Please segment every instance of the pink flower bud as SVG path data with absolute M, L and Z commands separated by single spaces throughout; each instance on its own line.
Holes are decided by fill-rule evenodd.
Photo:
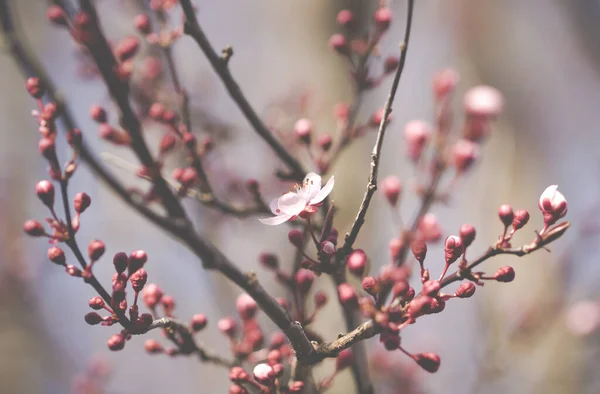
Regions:
M 133 290 L 137 293 L 141 291 L 145 285 L 147 281 L 147 271 L 142 268 L 141 268 L 136 271 L 130 276 L 130 282 L 131 280 Z
M 476 235 L 476 231 L 474 227 L 472 225 L 468 224 L 463 224 L 460 228 L 459 232 L 461 240 L 463 244 L 464 248 L 466 248 L 470 246 L 475 239 Z
M 110 350 L 114 351 L 118 351 L 123 349 L 125 345 L 125 338 L 120 334 L 114 334 L 109 338 L 108 342 L 108 346 Z
M 514 280 L 515 276 L 515 272 L 513 268 L 509 266 L 505 266 L 500 268 L 499 268 L 494 275 L 493 278 L 499 282 L 503 282 L 506 283 L 511 282 Z
M 460 237 L 453 235 L 446 238 L 444 247 L 445 257 L 446 264 L 450 265 L 456 261 L 461 255 L 464 249 L 462 241 Z
M 207 326 L 208 320 L 207 322 L 207 317 L 203 314 L 196 314 L 192 316 L 192 317 L 190 325 L 192 330 L 195 332 L 197 332 L 203 329 Z
M 80 147 L 82 142 L 82 134 L 80 129 L 74 128 L 76 129 L 70 129 L 67 133 L 67 142 L 73 147 Z
M 96 261 L 104 254 L 105 250 L 105 245 L 102 241 L 96 240 L 94 240 L 89 243 L 88 248 L 88 255 L 91 261 Z
M 300 249 L 303 247 L 304 241 L 303 235 L 301 231 L 297 229 L 293 229 L 289 231 L 288 236 L 288 240 L 289 240 L 291 244 Z
M 195 151 L 197 148 L 197 140 L 195 136 L 195 135 L 190 132 L 187 132 L 183 134 L 183 141 L 186 147 L 192 151 Z
M 401 342 L 400 337 L 397 333 L 387 332 L 383 332 L 380 336 L 380 341 L 388 351 L 392 351 L 398 349 L 400 345 Z
M 319 136 L 318 140 L 318 144 L 323 151 L 326 152 L 331 148 L 332 144 L 332 139 L 330 135 L 326 134 Z
M 352 351 L 352 350 L 347 348 L 341 351 L 336 359 L 336 371 L 340 371 L 350 366 L 351 366 L 354 361 L 354 357 Z
M 507 204 L 504 204 L 499 207 L 498 212 L 499 217 L 501 221 L 504 225 L 506 227 L 510 226 L 513 222 L 514 216 L 513 210 L 511 206 Z
M 455 89 L 458 84 L 459 80 L 459 75 L 455 70 L 451 69 L 443 69 L 436 74 L 433 79 L 433 91 L 435 96 L 438 100 L 454 92 Z
M 304 389 L 304 382 L 300 381 L 293 381 L 288 387 L 290 393 L 302 393 Z
M 349 47 L 348 42 L 345 36 L 341 34 L 334 34 L 330 37 L 329 42 L 329 46 L 336 51 L 341 54 L 347 55 L 349 52 Z
M 82 192 L 79 192 L 74 198 L 74 200 L 73 205 L 76 212 L 80 214 L 84 212 L 91 204 L 91 198 L 86 193 Z
M 512 222 L 512 226 L 515 231 L 520 229 L 526 225 L 528 223 L 530 216 L 527 210 L 518 210 L 514 212 L 514 218 Z
M 358 307 L 358 297 L 356 292 L 353 286 L 346 282 L 340 284 L 337 289 L 339 302 L 345 307 L 355 308 Z
M 57 163 L 56 148 L 55 143 L 52 139 L 48 138 L 42 138 L 39 142 L 38 147 L 41 154 L 45 158 L 53 165 Z
M 419 120 L 412 120 L 405 124 L 404 131 L 404 138 L 406 145 L 406 150 L 407 154 L 412 161 L 415 162 L 419 160 L 427 143 L 431 136 L 432 132 L 432 127 L 426 122 Z
M 396 206 L 400 195 L 402 190 L 402 186 L 401 182 L 399 178 L 395 176 L 388 176 L 382 180 L 381 185 L 384 194 L 388 201 L 392 206 Z
M 349 271 L 355 276 L 362 277 L 363 274 L 367 265 L 368 260 L 366 255 L 364 251 L 360 249 L 356 249 L 350 253 L 347 259 L 347 266 Z
M 334 114 L 335 118 L 339 121 L 346 122 L 348 119 L 350 109 L 347 103 L 339 103 L 335 105 L 334 110 Z
M 139 14 L 135 16 L 134 21 L 134 25 L 137 30 L 141 33 L 146 35 L 150 33 L 151 31 L 151 27 L 150 20 L 148 16 L 144 14 Z
M 127 268 L 129 264 L 129 259 L 127 255 L 123 252 L 118 252 L 120 253 L 115 254 L 113 258 L 113 262 L 116 272 L 119 274 L 123 273 Z
M 326 305 L 328 298 L 326 294 L 322 291 L 317 291 L 314 296 L 315 308 L 319 309 Z
M 101 323 L 102 322 L 102 318 L 98 313 L 94 312 L 91 312 L 85 315 L 85 321 L 90 325 L 96 325 Z
M 175 300 L 172 296 L 168 295 L 163 295 L 161 298 L 161 303 L 164 309 L 166 314 L 169 315 L 172 313 L 175 308 Z
M 410 288 L 409 284 L 406 280 L 403 280 L 395 282 L 392 288 L 392 292 L 394 296 L 394 298 L 403 297 L 406 295 Z
M 315 275 L 312 271 L 305 269 L 299 269 L 295 276 L 296 285 L 300 292 L 304 294 L 308 293 L 308 292 L 312 286 L 315 276 Z
M 245 388 L 241 386 L 236 384 L 232 384 L 229 388 L 228 392 L 230 393 L 228 394 L 248 394 L 248 392 Z
M 151 283 L 144 287 L 143 296 L 143 300 L 147 307 L 151 309 L 155 308 L 158 304 L 163 296 L 162 290 L 154 283 Z
M 64 11 L 60 6 L 56 5 L 52 5 L 48 7 L 46 15 L 48 20 L 53 23 L 57 25 L 65 26 L 67 24 L 67 20 Z
M 237 330 L 237 326 L 236 321 L 230 318 L 222 318 L 218 321 L 217 326 L 218 328 L 222 333 L 231 338 L 234 336 Z
M 479 156 L 479 148 L 476 143 L 465 139 L 461 139 L 454 144 L 451 149 L 452 160 L 457 172 L 461 174 L 468 170 Z
M 336 17 L 336 22 L 341 25 L 341 26 L 346 27 L 350 26 L 354 20 L 354 16 L 352 12 L 350 10 L 344 9 L 339 12 Z
M 162 137 L 160 141 L 159 148 L 159 150 L 161 154 L 165 154 L 173 150 L 177 141 L 176 137 L 175 136 L 172 132 L 166 132 Z
M 372 296 L 377 296 L 380 290 L 380 286 L 376 278 L 369 276 L 365 276 L 367 277 L 364 277 L 361 283 L 363 290 Z
M 390 56 L 385 59 L 384 64 L 384 73 L 388 74 L 393 72 L 398 68 L 399 62 L 399 58 L 396 56 Z
M 427 296 L 436 296 L 441 288 L 441 285 L 439 281 L 435 280 L 429 280 L 424 283 L 422 289 L 421 293 Z
M 488 118 L 494 118 L 499 115 L 502 110 L 503 104 L 503 99 L 501 94 L 497 89 L 487 86 L 478 86 L 468 90 L 465 95 L 464 100 L 464 104 L 467 115 Z
M 152 354 L 157 354 L 165 352 L 163 347 L 160 343 L 153 339 L 149 339 L 145 341 L 144 346 L 145 349 L 147 353 Z
M 259 257 L 259 261 L 266 269 L 273 270 L 277 270 L 279 266 L 279 262 L 277 256 L 271 253 L 262 253 Z
M 130 276 L 139 269 L 143 267 L 147 261 L 148 257 L 145 251 L 141 250 L 136 250 L 131 253 L 129 257 L 128 274 Z
M 297 121 L 294 126 L 294 130 L 296 138 L 303 143 L 310 144 L 312 131 L 312 124 L 310 120 L 304 118 Z
M 163 116 L 166 110 L 163 104 L 159 103 L 154 103 L 150 106 L 149 111 L 149 115 L 153 120 L 162 122 Z
M 455 292 L 455 296 L 459 298 L 470 298 L 474 294 L 476 289 L 475 285 L 471 282 L 463 282 Z
M 237 297 L 236 303 L 236 307 L 237 311 L 242 319 L 242 320 L 246 320 L 254 318 L 258 309 L 256 301 L 252 297 L 245 293 L 244 293 Z
M 411 243 L 411 250 L 414 256 L 421 265 L 422 265 L 426 257 L 427 251 L 427 246 L 425 242 L 421 240 L 416 240 L 412 242 Z
M 53 184 L 49 181 L 43 180 L 38 182 L 35 190 L 38 197 L 42 202 L 45 205 L 52 210 L 54 204 L 55 194 L 55 190 Z
M 234 366 L 229 372 L 229 378 L 232 382 L 240 384 L 245 383 L 249 381 L 249 375 L 243 368 L 238 366 Z
M 105 303 L 103 299 L 101 297 L 97 296 L 96 296 L 92 298 L 91 298 L 88 303 L 90 307 L 91 308 L 95 310 L 100 310 L 104 308 L 105 307 Z
M 401 251 L 403 244 L 402 240 L 398 238 L 392 238 L 389 242 L 388 244 L 388 248 L 390 252 L 391 257 L 394 261 L 398 259 L 400 251 Z
M 538 204 L 539 209 L 543 212 L 544 222 L 548 227 L 552 225 L 567 214 L 568 207 L 566 199 L 557 189 L 558 185 L 553 185 L 546 188 L 540 197 Z
M 424 241 L 429 242 L 435 242 L 440 240 L 442 231 L 438 219 L 433 213 L 429 213 L 424 215 L 420 221 L 418 226 L 418 230 L 420 234 Z
M 414 359 L 421 368 L 428 372 L 433 373 L 437 372 L 439 368 L 440 364 L 440 358 L 437 354 L 433 353 L 421 353 L 413 356 Z
M 273 386 L 276 376 L 275 372 L 272 367 L 265 363 L 261 363 L 256 366 L 253 371 L 253 375 L 255 380 L 259 383 L 266 386 Z
M 65 272 L 66 270 L 67 274 L 73 277 L 81 277 L 82 275 L 82 271 L 78 268 L 72 265 L 66 265 L 65 268 Z
M 392 20 L 392 13 L 390 9 L 386 7 L 381 7 L 376 10 L 373 16 L 376 28 L 380 31 L 384 31 L 387 30 Z
M 66 259 L 64 251 L 60 248 L 55 246 L 53 246 L 49 248 L 47 253 L 49 260 L 58 265 L 60 265 L 64 266 L 66 262 Z
M 91 107 L 90 112 L 90 117 L 95 121 L 99 123 L 105 123 L 107 120 L 107 116 L 106 112 L 104 108 L 98 105 L 95 105 Z
M 117 45 L 115 49 L 115 56 L 122 62 L 131 59 L 137 52 L 139 48 L 139 39 L 134 36 L 129 36 L 120 41 Z
M 42 98 L 45 93 L 46 89 L 37 77 L 32 77 L 26 80 L 26 89 L 31 96 L 37 99 Z
M 45 235 L 45 231 L 43 225 L 38 221 L 33 220 L 29 220 L 24 223 L 24 232 L 29 235 L 32 236 L 36 237 Z

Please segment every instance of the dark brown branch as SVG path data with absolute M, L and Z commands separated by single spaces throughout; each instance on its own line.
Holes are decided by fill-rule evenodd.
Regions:
M 270 146 L 279 158 L 284 162 L 291 172 L 288 177 L 299 181 L 303 179 L 306 173 L 301 165 L 285 148 L 274 136 L 252 107 L 246 98 L 229 70 L 227 58 L 221 57 L 214 49 L 202 29 L 197 19 L 194 8 L 190 0 L 182 0 L 180 1 L 185 17 L 185 33 L 189 35 L 194 39 L 209 61 L 214 70 L 219 76 L 233 100 L 237 105 L 253 128 Z
M 365 339 L 371 338 L 376 335 L 376 331 L 374 327 L 373 322 L 370 320 L 363 323 L 347 334 L 339 336 L 336 340 L 318 346 L 317 351 L 320 357 L 325 358 L 333 358 L 338 356 L 341 351 Z
M 247 292 L 257 303 L 265 313 L 288 337 L 299 359 L 305 362 L 314 363 L 318 358 L 312 345 L 299 324 L 291 319 L 287 312 L 261 287 L 254 274 L 246 274 L 241 271 L 214 246 L 199 235 L 189 225 L 187 220 L 174 220 L 160 216 L 144 204 L 133 199 L 127 190 L 100 165 L 92 154 L 82 145 L 80 149 L 81 157 L 103 181 L 136 211 L 182 242 L 200 258 L 205 268 L 219 271 Z M 37 76 L 47 88 L 49 98 L 56 98 L 57 94 L 52 83 L 34 55 L 23 46 L 15 30 L 7 0 L 0 0 L 0 24 L 8 41 L 11 52 L 25 77 Z M 69 129 L 77 128 L 65 104 L 59 101 L 61 117 Z
M 170 318 L 161 318 L 153 321 L 146 332 L 151 330 L 160 328 L 166 330 L 169 336 L 173 336 L 176 334 L 181 339 L 180 350 L 185 354 L 196 353 L 202 361 L 211 363 L 229 368 L 233 367 L 235 363 L 220 356 L 215 352 L 196 342 L 194 338 L 193 334 L 187 326 L 182 323 Z
M 353 245 L 364 222 L 370 202 L 377 188 L 377 178 L 379 166 L 380 156 L 384 138 L 388 123 L 388 119 L 392 111 L 392 106 L 403 70 L 405 65 L 412 24 L 412 18 L 414 6 L 414 0 L 409 0 L 408 5 L 405 30 L 404 39 L 400 47 L 401 52 L 398 67 L 395 74 L 391 89 L 384 107 L 384 113 L 379 128 L 375 144 L 371 154 L 371 169 L 366 191 L 351 230 L 346 236 L 344 245 L 340 250 L 340 254 L 343 258 L 350 253 Z

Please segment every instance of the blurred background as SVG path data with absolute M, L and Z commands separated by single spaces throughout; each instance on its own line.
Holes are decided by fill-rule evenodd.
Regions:
M 412 169 L 403 155 L 401 127 L 408 119 L 432 119 L 431 80 L 436 71 L 451 66 L 462 75 L 455 105 L 460 109 L 462 91 L 480 83 L 495 86 L 505 95 L 505 109 L 474 170 L 458 186 L 448 205 L 434 207 L 446 235 L 456 232 L 462 223 L 471 223 L 479 230 L 472 255 L 494 242 L 501 228 L 496 211 L 503 202 L 532 213 L 531 223 L 516 240 L 526 243 L 542 222 L 536 200 L 547 185 L 557 184 L 568 200 L 572 228 L 547 254 L 544 250 L 522 259 L 500 257 L 486 264 L 486 272 L 510 263 L 517 271 L 516 281 L 507 285 L 489 284 L 468 301 L 448 303 L 445 313 L 425 318 L 403 335 L 403 347 L 412 352 L 434 351 L 442 357 L 442 368 L 434 375 L 416 369 L 399 353 L 392 370 L 406 381 L 405 390 L 391 389 L 390 370 L 375 368 L 371 373 L 380 393 L 600 393 L 599 363 L 600 359 L 597 246 L 600 167 L 597 121 L 600 102 L 600 1 L 589 0 L 505 1 L 432 0 L 417 1 L 410 47 L 382 157 L 381 176 L 396 174 L 409 186 Z M 35 182 L 48 176 L 37 152 L 37 126 L 31 115 L 34 104 L 7 50 L 0 57 L 0 379 L 3 393 L 71 393 L 74 379 L 90 373 L 108 374 L 97 393 L 223 393 L 229 385 L 226 370 L 183 357 L 146 356 L 142 338 L 134 338 L 122 352 L 109 352 L 105 341 L 116 329 L 89 326 L 82 320 L 94 291 L 47 262 L 45 243 L 22 236 L 22 222 L 46 215 L 34 193 Z M 300 116 L 311 118 L 320 133 L 335 130 L 334 104 L 352 101 L 352 87 L 345 62 L 328 47 L 328 38 L 338 30 L 334 18 L 340 9 L 350 8 L 367 24 L 378 2 L 365 0 L 197 1 L 199 20 L 216 49 L 231 44 L 235 52 L 229 66 L 250 101 L 267 122 L 285 134 Z M 72 192 L 86 191 L 93 199 L 78 236 L 82 244 L 97 237 L 107 244 L 107 254 L 144 248 L 150 257 L 147 267 L 150 279 L 176 298 L 176 315 L 183 320 L 201 311 L 212 319 L 198 339 L 225 354 L 228 348 L 215 327 L 218 317 L 235 314 L 234 301 L 240 291 L 213 273 L 204 272 L 196 258 L 175 241 L 130 210 L 84 167 L 73 180 Z M 257 178 L 267 198 L 278 196 L 287 186 L 272 181 L 277 161 L 240 114 L 197 46 L 186 36 L 176 42 L 173 53 L 184 85 L 190 92 L 194 123 L 218 143 L 207 164 L 223 195 L 234 194 L 241 180 Z M 91 104 L 111 105 L 108 94 L 66 32 L 46 22 L 46 1 L 12 0 L 16 20 L 67 101 L 87 139 L 98 152 L 108 152 L 133 162 L 133 156 L 100 140 L 88 115 Z M 262 283 L 279 297 L 286 291 L 258 267 L 257 256 L 266 249 L 277 253 L 285 264 L 292 265 L 292 248 L 286 240 L 287 228 L 262 226 L 255 218 L 227 219 L 189 200 L 188 205 L 200 231 L 246 270 L 257 270 Z M 365 189 L 374 132 L 353 144 L 330 172 L 337 177 L 333 197 L 339 210 L 335 224 L 343 234 L 351 224 Z M 383 197 L 377 194 L 358 243 L 371 258 L 374 270 L 388 261 L 388 242 L 397 232 Z M 133 33 L 132 18 L 144 9 L 143 2 L 134 0 L 97 0 L 108 38 L 116 40 Z M 406 0 L 391 0 L 394 20 L 379 49 L 383 55 L 395 54 L 403 34 Z M 338 306 L 331 304 L 316 328 L 328 339 L 345 330 Z M 392 79 L 366 94 L 359 118 L 365 121 L 385 101 Z M 353 392 L 349 372 L 344 372 L 329 392 Z M 402 217 L 411 218 L 417 199 L 407 192 L 402 200 Z M 97 264 L 96 275 L 108 282 L 112 272 L 110 264 Z M 126 183 L 135 183 L 135 177 L 119 168 L 111 167 Z M 381 358 L 377 339 L 367 342 L 372 357 Z M 316 286 L 331 292 L 331 282 L 321 277 Z M 325 377 L 334 367 L 327 361 L 317 374 Z M 159 138 L 149 127 L 148 137 L 155 147 Z M 174 9 L 171 20 L 179 21 L 179 8 Z M 441 256 L 439 247 L 429 252 Z

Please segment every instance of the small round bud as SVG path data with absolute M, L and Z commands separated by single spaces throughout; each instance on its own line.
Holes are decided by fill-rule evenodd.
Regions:
M 136 293 L 141 292 L 147 281 L 147 271 L 142 268 L 141 268 L 136 271 L 130 276 L 130 281 L 132 284 L 133 289 Z
M 147 261 L 148 257 L 145 251 L 141 250 L 135 250 L 130 254 L 129 259 L 129 264 L 128 268 L 129 268 L 128 272 L 130 276 L 135 272 L 144 266 Z
M 229 388 L 228 392 L 230 393 L 228 394 L 248 394 L 248 392 L 245 388 L 241 386 L 236 384 L 232 384 Z
M 154 283 L 151 283 L 144 287 L 143 294 L 143 300 L 147 307 L 151 309 L 155 308 L 161 300 L 163 296 L 162 290 Z
M 129 36 L 120 41 L 117 45 L 115 49 L 115 55 L 119 60 L 119 61 L 123 62 L 132 58 L 137 52 L 139 48 L 139 39 L 134 36 Z
M 350 272 L 355 276 L 362 277 L 363 274 L 367 265 L 368 260 L 366 255 L 364 251 L 360 249 L 355 249 L 357 250 L 352 251 L 348 257 L 346 264 Z
M 76 194 L 73 205 L 76 212 L 80 214 L 82 214 L 91 204 L 91 199 L 88 194 L 84 193 L 85 192 L 81 192 Z
M 377 296 L 380 290 L 380 286 L 379 283 L 376 278 L 369 276 L 365 276 L 367 277 L 364 277 L 361 283 L 363 290 L 373 297 Z
M 348 42 L 346 38 L 343 34 L 334 34 L 330 37 L 329 42 L 329 46 L 336 51 L 341 54 L 347 55 L 349 52 L 349 47 Z
M 243 320 L 247 320 L 251 319 L 255 316 L 258 309 L 257 303 L 252 297 L 245 293 L 244 293 L 237 297 L 236 303 L 236 307 L 237 311 L 242 319 Z
M 114 351 L 118 351 L 123 349 L 125 345 L 125 338 L 120 334 L 114 334 L 109 338 L 108 342 L 108 346 L 110 350 Z
M 295 276 L 296 285 L 300 292 L 304 294 L 308 293 L 314 281 L 315 275 L 312 271 L 305 269 L 299 269 Z
M 207 317 L 203 314 L 196 314 L 192 316 L 192 317 L 190 325 L 193 331 L 197 332 L 203 329 L 207 326 L 208 320 L 207 322 Z
M 76 147 L 80 147 L 82 142 L 82 133 L 80 129 L 74 128 L 75 129 L 70 129 L 67 133 L 67 141 L 71 146 Z
M 123 273 L 127 268 L 129 264 L 129 257 L 124 252 L 120 252 L 116 254 L 115 254 L 113 258 L 113 262 L 116 272 L 119 274 Z
M 326 152 L 331 148 L 332 144 L 332 138 L 329 134 L 324 134 L 318 137 L 318 143 L 321 149 Z
M 313 130 L 312 127 L 312 122 L 309 120 L 304 118 L 297 121 L 294 126 L 294 131 L 297 139 L 301 142 L 306 144 L 310 144 L 311 140 L 311 135 Z
M 455 292 L 455 296 L 459 298 L 470 298 L 474 294 L 476 290 L 476 286 L 471 282 L 463 282 Z
M 104 254 L 105 250 L 105 245 L 102 241 L 96 240 L 94 240 L 89 243 L 88 248 L 88 255 L 91 261 L 96 261 Z
M 175 298 L 169 295 L 163 295 L 161 298 L 161 303 L 164 309 L 166 314 L 169 315 L 172 313 L 175 308 Z
M 449 265 L 453 263 L 460 257 L 464 250 L 463 244 L 461 238 L 452 234 L 451 236 L 447 237 L 444 244 L 445 262 Z
M 396 56 L 390 56 L 385 59 L 384 64 L 384 73 L 388 74 L 393 72 L 398 68 L 399 64 L 399 58 Z
M 502 94 L 495 88 L 487 86 L 478 86 L 468 90 L 465 95 L 464 100 L 464 104 L 467 115 L 488 118 L 494 118 L 498 116 L 502 110 L 503 104 Z
M 427 246 L 425 242 L 421 240 L 416 240 L 412 242 L 411 243 L 411 250 L 414 256 L 421 265 L 422 265 L 426 257 L 427 253 Z
M 352 365 L 354 361 L 354 357 L 352 351 L 352 350 L 347 348 L 341 351 L 336 359 L 336 371 L 339 371 L 344 369 Z
M 66 263 L 66 259 L 64 251 L 60 248 L 55 246 L 53 246 L 49 248 L 47 253 L 49 260 L 58 265 L 62 265 L 63 267 Z
M 162 121 L 163 116 L 166 110 L 163 104 L 159 103 L 154 103 L 150 106 L 149 111 L 149 117 L 156 121 Z
M 433 353 L 421 353 L 413 356 L 414 359 L 421 368 L 428 372 L 433 373 L 437 372 L 439 368 L 440 364 L 440 358 L 437 354 Z
M 262 253 L 259 257 L 259 262 L 266 268 L 272 270 L 277 270 L 279 266 L 279 262 L 277 256 L 271 253 Z
M 105 123 L 107 120 L 107 114 L 104 108 L 98 105 L 95 105 L 91 107 L 90 112 L 90 116 L 92 119 L 98 123 Z
M 39 142 L 38 146 L 39 150 L 43 157 L 47 159 L 51 164 L 55 164 L 57 161 L 56 151 L 56 147 L 55 143 L 52 139 L 48 138 L 42 138 Z
M 397 333 L 383 332 L 380 336 L 380 342 L 383 343 L 384 347 L 389 351 L 397 350 L 399 347 L 401 342 L 400 337 Z
M 464 246 L 464 248 L 466 248 L 470 246 L 474 240 L 476 236 L 476 231 L 474 227 L 472 225 L 468 224 L 464 224 L 460 227 L 459 231 L 460 237 Z
M 35 189 L 37 195 L 44 205 L 51 209 L 54 204 L 55 194 L 55 190 L 53 184 L 49 181 L 43 180 L 38 182 Z
M 515 276 L 515 272 L 513 268 L 509 266 L 505 266 L 500 268 L 499 268 L 494 275 L 493 278 L 499 282 L 503 282 L 506 283 L 511 282 L 514 280 Z
M 243 368 L 238 366 L 234 366 L 229 372 L 229 378 L 232 382 L 236 383 L 241 384 L 245 383 L 249 381 L 249 375 Z
M 394 298 L 403 297 L 406 295 L 410 288 L 409 284 L 406 280 L 403 280 L 395 282 L 392 288 L 392 292 L 394 296 Z
M 432 126 L 426 122 L 419 120 L 414 120 L 406 123 L 404 130 L 404 138 L 406 145 L 406 153 L 413 162 L 417 162 L 420 158 L 427 143 L 431 137 L 432 133 Z
M 45 235 L 45 231 L 43 225 L 38 221 L 33 220 L 29 220 L 24 223 L 24 232 L 29 235 L 32 236 L 36 237 Z
M 468 170 L 479 156 L 479 148 L 475 142 L 464 139 L 458 141 L 452 146 L 451 150 L 452 156 L 452 160 L 457 172 L 461 174 Z
M 510 226 L 513 222 L 514 216 L 513 210 L 511 206 L 507 204 L 504 204 L 499 207 L 498 212 L 499 217 L 501 221 L 504 225 L 506 227 Z
M 427 296 L 436 296 L 441 288 L 441 283 L 437 280 L 429 280 L 424 283 L 423 284 L 421 293 Z
M 48 7 L 46 15 L 48 20 L 53 23 L 57 25 L 63 26 L 67 25 L 67 21 L 63 8 L 57 5 L 52 5 Z
M 354 287 L 349 284 L 345 282 L 340 284 L 337 289 L 338 293 L 338 298 L 343 307 L 347 307 L 354 308 L 358 307 L 358 297 Z
M 458 74 L 455 70 L 451 69 L 445 69 L 440 71 L 434 76 L 433 81 L 433 91 L 435 96 L 438 100 L 445 97 L 454 92 L 455 89 L 458 84 L 460 78 Z
M 328 298 L 326 294 L 322 291 L 317 291 L 314 296 L 315 308 L 319 309 L 326 305 Z
M 82 271 L 78 268 L 72 265 L 66 265 L 65 268 L 65 272 L 66 270 L 67 274 L 73 277 L 81 277 L 82 275 Z
M 218 321 L 217 325 L 218 329 L 224 334 L 230 338 L 234 336 L 237 330 L 237 326 L 236 321 L 230 318 L 222 318 Z
M 386 7 L 381 7 L 376 10 L 373 16 L 376 28 L 380 31 L 384 31 L 388 29 L 391 23 L 392 19 L 392 13 L 390 9 Z
M 164 349 L 162 345 L 157 341 L 153 339 L 149 339 L 145 341 L 144 346 L 145 349 L 147 353 L 152 354 L 156 354 L 163 353 Z
M 88 303 L 90 307 L 91 308 L 95 310 L 100 310 L 104 308 L 105 307 L 105 303 L 103 299 L 101 297 L 97 296 L 96 296 L 92 298 L 91 298 Z
M 400 179 L 396 176 L 388 176 L 382 180 L 381 185 L 383 193 L 386 198 L 390 204 L 395 207 L 397 203 L 402 190 L 402 185 Z
M 522 228 L 528 223 L 530 216 L 527 210 L 518 210 L 514 212 L 514 217 L 512 223 L 513 228 L 515 231 L 520 229 Z
M 336 22 L 341 25 L 341 26 L 346 27 L 350 26 L 354 20 L 354 16 L 352 12 L 350 10 L 344 9 L 339 12 L 336 17 Z
M 41 83 L 39 78 L 35 77 L 32 77 L 27 79 L 26 84 L 26 88 L 29 94 L 33 97 L 37 99 L 40 99 L 44 95 L 46 90 L 42 83 Z
M 275 372 L 272 367 L 265 363 L 261 363 L 254 368 L 253 373 L 254 378 L 257 382 L 261 384 L 269 387 L 273 385 L 275 380 L 276 376 Z
M 145 34 L 149 34 L 151 31 L 151 27 L 150 20 L 148 16 L 144 14 L 139 14 L 135 16 L 134 21 L 134 25 L 135 27 L 140 33 Z
M 89 313 L 85 315 L 85 321 L 90 325 L 96 325 L 101 323 L 102 322 L 102 318 L 98 313 L 94 312 L 89 312 Z
M 434 213 L 429 213 L 424 215 L 420 221 L 418 226 L 418 230 L 423 240 L 429 242 L 435 242 L 441 239 L 442 231 L 438 220 Z
M 289 231 L 288 235 L 288 239 L 292 245 L 293 245 L 297 248 L 301 249 L 303 247 L 304 241 L 303 235 L 301 231 L 297 229 L 293 229 Z

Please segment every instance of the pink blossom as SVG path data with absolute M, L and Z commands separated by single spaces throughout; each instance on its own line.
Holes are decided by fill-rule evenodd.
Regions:
M 555 223 L 561 218 L 565 216 L 568 208 L 566 199 L 557 189 L 558 185 L 552 185 L 547 187 L 541 195 L 538 204 L 539 208 L 542 212 L 544 217 L 544 221 L 547 226 L 549 226 Z
M 420 157 L 426 144 L 432 133 L 432 127 L 426 122 L 419 120 L 412 120 L 405 124 L 404 131 L 404 135 L 407 146 L 407 152 L 410 159 L 416 162 Z
M 477 86 L 472 88 L 465 94 L 464 99 L 465 110 L 468 115 L 485 117 L 488 118 L 492 118 L 499 115 L 503 106 L 503 101 L 502 94 L 495 88 L 488 86 Z
M 301 186 L 296 185 L 295 189 L 272 201 L 270 205 L 270 209 L 275 216 L 268 218 L 263 218 L 259 219 L 263 224 L 272 225 L 276 225 L 281 224 L 289 220 L 293 220 L 304 213 L 310 214 L 316 212 L 324 199 L 331 193 L 334 185 L 334 176 L 331 177 L 324 187 L 321 187 L 321 177 L 314 172 L 307 174 Z

